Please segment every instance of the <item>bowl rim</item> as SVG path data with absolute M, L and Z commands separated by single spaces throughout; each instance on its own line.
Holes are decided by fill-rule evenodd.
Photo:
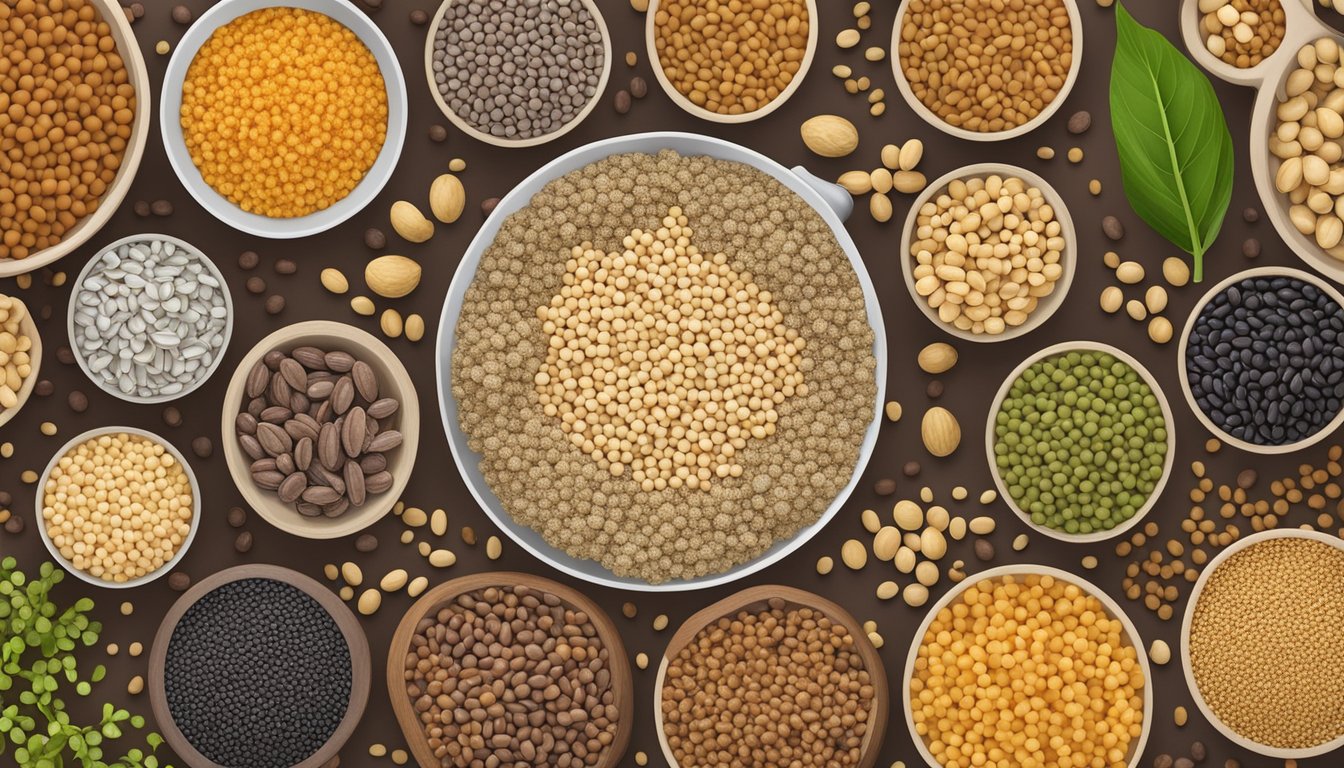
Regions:
M 568 122 L 553 132 L 523 139 L 512 139 L 494 136 L 471 125 L 448 105 L 436 85 L 433 71 L 435 34 L 450 7 L 456 0 L 443 0 L 427 27 L 426 40 L 424 50 L 424 68 L 427 85 L 434 103 L 456 128 L 472 138 L 491 145 L 506 148 L 523 148 L 541 145 L 557 139 L 573 130 L 589 116 L 603 96 L 610 78 L 613 50 L 610 33 L 600 9 L 594 0 L 578 0 L 594 19 L 602 40 L 603 52 L 603 64 L 595 90 L 592 96 Z
M 491 587 L 523 586 L 554 595 L 567 605 L 586 612 L 608 652 L 608 667 L 611 671 L 611 684 L 621 714 L 614 739 L 603 758 L 592 768 L 610 768 L 620 762 L 632 739 L 636 718 L 634 707 L 634 680 L 624 642 L 614 622 L 593 599 L 573 588 L 537 575 L 509 571 L 495 572 L 488 571 L 458 577 L 434 586 L 421 595 L 405 612 L 394 630 L 388 652 L 385 678 L 395 719 L 410 751 L 421 766 L 437 765 L 421 730 L 417 715 L 404 688 L 404 661 L 417 625 L 432 609 L 463 594 Z
M 1272 540 L 1293 538 L 1320 542 L 1344 552 L 1344 540 L 1315 530 L 1298 528 L 1284 528 L 1258 532 L 1239 539 L 1216 554 L 1202 570 L 1187 600 L 1180 631 L 1180 653 L 1183 675 L 1193 701 L 1200 712 L 1218 733 L 1238 746 L 1260 755 L 1281 759 L 1304 759 L 1323 755 L 1344 746 L 1344 734 L 1314 747 L 1293 749 L 1278 748 L 1258 743 L 1240 735 L 1217 716 L 1203 697 L 1193 673 L 1190 652 L 1190 639 L 1195 609 L 1212 573 L 1235 554 L 1256 545 Z
M 26 303 L 17 296 L 1 293 L 16 304 L 23 307 L 24 316 L 20 321 L 20 331 L 31 340 L 29 355 L 31 369 L 29 375 L 25 378 L 16 394 L 18 402 L 13 408 L 0 410 L 0 428 L 11 420 L 23 409 L 28 401 L 40 376 L 40 372 L 43 346 L 38 327 Z
M 1036 117 L 1014 128 L 995 132 L 978 132 L 951 125 L 936 115 L 916 97 L 903 71 L 900 50 L 902 24 L 910 3 L 902 3 L 897 10 L 892 33 L 889 54 L 893 74 L 899 91 L 908 105 L 924 122 L 948 135 L 971 141 L 982 142 L 992 142 L 1017 138 L 1037 129 L 1052 117 L 1062 106 L 1070 94 L 1079 77 L 1083 56 L 1083 25 L 1077 0 L 1061 0 L 1070 15 L 1072 56 L 1070 69 L 1063 85 L 1052 101 L 1044 107 Z
M 726 115 L 713 112 L 693 103 L 676 89 L 667 78 L 661 64 L 662 58 L 658 51 L 656 16 L 661 0 L 650 0 L 645 14 L 644 33 L 646 52 L 655 79 L 671 101 L 688 114 L 707 121 L 723 124 L 742 124 L 760 119 L 775 111 L 797 92 L 815 60 L 819 39 L 820 24 L 817 0 L 805 0 L 809 22 L 808 39 L 798 72 L 780 94 L 763 106 L 753 111 Z
M 117 174 L 100 199 L 97 209 L 84 217 L 56 244 L 35 252 L 22 259 L 0 259 L 0 279 L 32 272 L 52 264 L 73 252 L 97 234 L 110 220 L 128 193 L 138 171 L 152 126 L 152 112 L 154 101 L 148 70 L 133 29 L 120 5 L 112 0 L 89 0 L 95 5 L 103 21 L 107 23 L 136 95 L 136 113 L 133 119 L 130 137 Z
M 379 521 L 392 511 L 409 481 L 418 453 L 420 422 L 420 406 L 414 383 L 399 357 L 379 339 L 354 326 L 335 321 L 313 320 L 284 326 L 258 341 L 239 361 L 223 397 L 221 413 L 221 446 L 233 484 L 251 508 L 271 525 L 287 533 L 307 539 L 319 540 L 339 538 L 359 532 Z M 379 388 L 394 387 L 400 402 L 398 426 L 404 438 L 395 458 L 389 460 L 389 467 L 398 466 L 403 471 L 393 472 L 393 486 L 377 497 L 370 496 L 363 507 L 351 510 L 337 518 L 322 518 L 317 526 L 307 522 L 319 518 L 304 518 L 280 502 L 277 496 L 256 486 L 250 477 L 249 461 L 239 445 L 234 424 L 242 404 L 247 375 L 252 366 L 272 350 L 306 345 L 315 337 L 342 339 L 341 349 L 357 348 L 375 358 L 390 371 L 389 381 L 380 376 Z M 275 513 L 284 506 L 285 516 Z M 328 341 L 313 346 L 330 346 Z
M 905 721 L 911 738 L 923 760 L 930 766 L 941 766 L 940 762 L 930 753 L 923 737 L 917 732 L 909 699 L 910 688 L 923 639 L 937 614 L 951 604 L 967 589 L 984 580 L 1001 580 L 1005 577 L 1048 576 L 1056 580 L 1079 587 L 1100 601 L 1114 619 L 1119 620 L 1131 645 L 1134 649 L 1144 678 L 1143 703 L 1143 721 L 1139 738 L 1131 743 L 1127 768 L 1138 768 L 1151 733 L 1154 715 L 1154 683 L 1148 651 L 1136 626 L 1118 602 L 1103 590 L 1083 577 L 1054 567 L 1028 563 L 1021 563 L 995 567 L 969 575 L 965 580 L 953 586 L 930 606 L 915 633 L 907 654 L 902 675 L 902 698 Z
M 938 328 L 959 339 L 977 343 L 992 343 L 1020 338 L 1041 326 L 1055 314 L 1066 298 L 1077 270 L 1078 248 L 1076 229 L 1066 201 L 1046 179 L 1027 169 L 1007 163 L 981 162 L 967 165 L 944 174 L 921 191 L 908 210 L 899 243 L 902 275 L 908 293 L 921 313 Z M 1038 301 L 1038 306 L 1023 324 L 998 334 L 970 333 L 941 320 L 938 314 L 916 290 L 913 273 L 915 256 L 909 252 L 917 226 L 919 211 L 924 205 L 943 193 L 953 181 L 987 177 L 991 175 L 1019 178 L 1040 191 L 1053 210 L 1065 241 L 1065 247 L 1059 259 L 1064 272 L 1056 282 L 1052 293 Z
M 436 379 L 441 419 L 455 463 L 467 489 L 492 522 L 528 553 L 569 576 L 600 586 L 640 592 L 676 592 L 703 589 L 733 582 L 778 562 L 802 547 L 834 518 L 855 489 L 875 449 L 885 401 L 888 350 L 885 323 L 872 279 L 841 217 L 796 166 L 792 171 L 759 152 L 716 137 L 684 132 L 660 131 L 604 138 L 565 152 L 533 172 L 507 193 L 479 229 L 457 265 L 444 304 L 436 340 Z M 848 482 L 815 521 L 753 559 L 721 573 L 696 578 L 654 583 L 616 576 L 596 562 L 571 558 L 544 541 L 535 544 L 526 537 L 535 532 L 514 521 L 482 478 L 479 484 L 473 475 L 479 456 L 470 450 L 456 420 L 457 410 L 449 379 L 461 299 L 475 275 L 483 253 L 493 241 L 504 219 L 529 202 L 539 189 L 562 174 L 616 154 L 653 151 L 669 149 L 686 156 L 708 156 L 748 165 L 768 175 L 800 196 L 821 216 L 851 263 L 865 299 L 866 318 L 874 335 L 875 401 L 854 468 Z M 840 199 L 849 200 L 849 193 L 832 184 Z
M 271 239 L 293 239 L 319 234 L 335 227 L 354 217 L 376 200 L 394 172 L 403 147 L 409 118 L 409 104 L 405 78 L 395 51 L 378 25 L 348 0 L 288 0 L 279 4 L 266 0 L 220 0 L 197 18 L 179 40 L 165 70 L 160 100 L 160 134 L 170 166 L 189 195 L 215 219 L 241 232 Z M 345 197 L 328 207 L 297 218 L 272 218 L 247 212 L 208 185 L 186 150 L 180 119 L 162 119 L 163 115 L 179 115 L 183 86 L 190 66 L 202 46 L 220 28 L 253 11 L 277 7 L 296 8 L 326 16 L 356 35 L 377 61 L 387 94 L 388 112 L 385 140 L 377 157 L 358 184 Z
M 175 569 L 190 548 L 199 530 L 203 514 L 200 484 L 190 464 L 182 453 L 171 441 L 153 432 L 135 427 L 110 425 L 89 429 L 73 437 L 62 445 L 49 460 L 36 485 L 34 511 L 35 523 L 43 543 L 51 557 L 66 571 L 82 581 L 95 586 L 112 589 L 130 589 L 150 583 Z M 57 463 L 71 450 L 83 442 L 103 435 L 127 434 L 150 440 L 160 445 L 171 454 L 183 469 L 191 486 L 193 510 L 188 535 L 168 562 L 156 570 L 137 578 L 120 583 L 103 580 L 77 568 L 59 553 L 49 535 L 43 514 L 45 487 Z
M 992 400 L 986 423 L 985 436 L 986 457 L 993 481 L 1000 497 L 1015 515 L 1032 530 L 1060 541 L 1083 544 L 1105 541 L 1122 535 L 1137 526 L 1156 506 L 1173 472 L 1176 448 L 1176 432 L 1174 416 L 1168 399 L 1157 380 L 1145 366 L 1130 354 L 1116 347 L 1097 341 L 1079 339 L 1050 345 L 1033 353 L 1016 366 L 1003 381 Z M 1160 478 L 1140 509 L 1128 520 L 1113 528 L 1085 534 L 1072 534 L 1035 523 L 1010 494 L 997 466 L 995 451 L 995 437 L 996 417 L 1011 387 L 1025 371 L 1037 362 L 1072 351 L 1090 351 L 1111 355 L 1131 368 L 1144 382 L 1157 399 L 1166 424 L 1167 438 L 1167 449 Z
M 1344 405 L 1324 427 L 1308 437 L 1296 442 L 1279 445 L 1259 445 L 1233 436 L 1215 425 L 1194 398 L 1186 365 L 1189 339 L 1196 321 L 1211 300 L 1231 286 L 1244 280 L 1265 277 L 1287 277 L 1310 284 L 1334 300 L 1344 316 L 1344 295 L 1331 284 L 1313 273 L 1290 267 L 1273 266 L 1252 268 L 1235 273 L 1216 283 L 1207 290 L 1194 305 L 1182 329 L 1177 352 L 1177 366 L 1181 390 L 1188 406 L 1202 426 L 1211 434 L 1231 446 L 1250 453 L 1262 455 L 1277 455 L 1295 452 L 1317 444 L 1331 435 L 1344 423 Z
M 177 625 L 186 612 L 204 597 L 222 586 L 240 581 L 259 579 L 281 582 L 297 589 L 317 602 L 333 620 L 345 639 L 351 658 L 351 689 L 345 714 L 327 741 L 312 755 L 291 768 L 319 768 L 336 755 L 358 725 L 366 707 L 370 688 L 371 660 L 366 636 L 356 617 L 344 603 L 319 582 L 294 570 L 272 564 L 245 564 L 219 571 L 196 583 L 174 602 L 162 620 L 155 635 L 149 658 L 147 678 L 151 708 L 158 727 L 169 747 L 189 764 L 198 768 L 223 768 L 197 751 L 177 726 L 167 702 L 165 686 L 165 666 L 168 648 Z
M 678 768 L 679 764 L 666 739 L 661 703 L 670 656 L 679 652 L 713 622 L 774 599 L 782 599 L 789 606 L 810 608 L 820 612 L 847 629 L 855 638 L 855 650 L 861 656 L 874 688 L 874 698 L 869 713 L 869 728 L 860 747 L 861 757 L 855 768 L 874 768 L 886 734 L 890 712 L 890 688 L 886 670 L 878 650 L 855 617 L 846 609 L 833 601 L 802 589 L 776 584 L 749 587 L 715 602 L 689 616 L 670 638 L 661 656 L 653 687 L 653 701 L 654 725 L 660 749 L 669 766 Z
M 125 237 L 97 250 L 94 256 L 84 264 L 72 285 L 70 298 L 67 303 L 66 322 L 67 338 L 79 369 L 101 391 L 118 399 L 135 404 L 158 404 L 175 401 L 196 391 L 216 373 L 226 355 L 233 331 L 235 310 L 227 280 L 214 262 L 198 247 L 175 236 L 156 233 L 142 233 Z M 125 394 L 115 387 L 111 387 L 91 372 L 81 347 L 75 343 L 75 313 L 78 307 L 75 296 L 84 293 L 83 284 L 105 254 L 124 245 L 152 240 L 167 242 L 187 251 L 220 283 L 216 290 L 223 294 L 226 314 L 222 343 L 211 364 L 201 377 L 175 394 L 162 394 L 146 397 Z

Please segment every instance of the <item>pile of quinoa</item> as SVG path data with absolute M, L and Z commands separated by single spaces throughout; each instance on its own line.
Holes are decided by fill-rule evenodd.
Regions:
M 508 217 L 482 259 L 461 309 L 450 373 L 461 427 L 480 460 L 481 473 L 510 515 L 571 556 L 597 561 L 618 576 L 656 583 L 720 573 L 752 559 L 816 521 L 845 486 L 855 466 L 876 395 L 874 343 L 858 278 L 829 226 L 802 198 L 768 175 L 744 164 L 664 150 L 656 155 L 637 153 L 611 156 L 549 182 L 526 206 Z M 533 377 L 546 359 L 548 339 L 536 312 L 559 292 L 573 248 L 585 242 L 616 252 L 633 229 L 657 227 L 673 205 L 682 208 L 694 229 L 695 244 L 702 252 L 726 254 L 733 269 L 772 292 L 775 310 L 807 341 L 800 367 L 808 387 L 781 402 L 774 435 L 752 442 L 739 454 L 742 476 L 716 480 L 709 489 L 673 488 L 645 491 L 628 474 L 617 477 L 572 443 L 555 417 L 547 417 L 538 401 Z

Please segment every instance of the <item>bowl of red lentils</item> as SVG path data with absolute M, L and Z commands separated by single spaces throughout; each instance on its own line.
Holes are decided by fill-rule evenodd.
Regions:
M 196 476 L 180 451 L 161 436 L 137 428 L 112 426 L 93 429 L 76 436 L 57 451 L 42 474 L 34 498 L 40 536 L 54 560 L 79 579 L 96 586 L 123 590 L 144 585 L 171 571 L 184 556 L 199 529 L 201 497 Z
M 376 197 L 391 176 L 401 152 L 409 116 L 405 80 L 390 43 L 369 17 L 347 0 L 293 0 L 282 5 L 264 0 L 226 0 L 205 11 L 183 36 L 167 68 L 161 98 L 161 132 L 170 163 L 191 196 L 220 221 L 249 234 L 278 239 L 306 237 L 330 229 L 354 216 Z

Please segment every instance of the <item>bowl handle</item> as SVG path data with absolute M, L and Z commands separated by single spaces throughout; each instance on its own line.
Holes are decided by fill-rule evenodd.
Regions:
M 849 192 L 837 184 L 823 180 L 810 172 L 802 166 L 793 166 L 790 171 L 820 195 L 825 202 L 842 221 L 846 221 L 851 214 L 854 206 L 853 199 Z

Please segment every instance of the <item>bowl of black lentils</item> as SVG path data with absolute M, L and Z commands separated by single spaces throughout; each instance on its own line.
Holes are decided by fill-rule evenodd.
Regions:
M 1321 278 L 1304 271 L 1279 267 L 1249 269 L 1231 276 L 1213 286 L 1196 305 L 1181 335 L 1178 357 L 1181 386 L 1190 407 L 1204 427 L 1228 445 L 1256 454 L 1281 454 L 1300 450 L 1327 438 L 1344 420 L 1344 295 Z
M 198 768 L 319 768 L 336 756 L 362 717 L 370 687 L 370 660 L 367 640 L 356 618 L 338 598 L 316 581 L 289 569 L 268 565 L 245 565 L 219 572 L 193 586 L 168 611 L 155 637 L 149 665 L 149 691 L 156 722 L 167 744 L 185 763 Z

